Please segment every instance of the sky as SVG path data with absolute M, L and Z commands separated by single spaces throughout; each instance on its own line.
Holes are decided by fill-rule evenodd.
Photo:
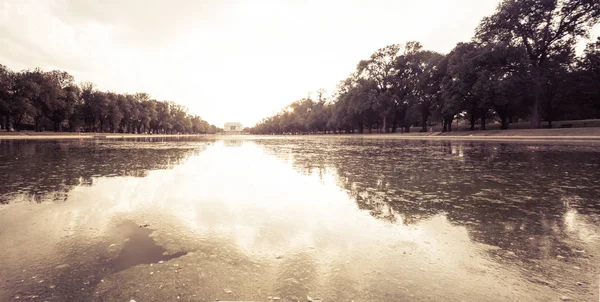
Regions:
M 226 122 L 240 122 L 249 127 L 263 118 L 272 115 L 293 101 L 303 98 L 321 88 L 332 94 L 338 82 L 345 78 L 355 69 L 358 62 L 385 45 L 419 40 L 425 48 L 445 53 L 451 50 L 457 42 L 469 41 L 482 18 L 493 13 L 500 0 L 253 0 L 0 0 L 0 63 L 14 70 L 39 67 L 45 70 L 61 69 L 72 74 L 78 82 L 91 81 L 100 89 L 122 93 L 146 92 L 156 99 L 173 101 L 188 107 L 191 112 L 220 127 Z M 600 34 L 600 29 L 596 28 L 595 35 Z

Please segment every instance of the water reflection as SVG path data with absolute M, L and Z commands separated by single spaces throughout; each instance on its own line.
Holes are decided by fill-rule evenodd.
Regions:
M 0 140 L 0 204 L 22 201 L 42 202 L 47 201 L 66 201 L 70 191 L 77 186 L 92 186 L 96 177 L 114 177 L 121 176 L 146 177 L 149 170 L 168 169 L 181 163 L 183 159 L 202 151 L 203 147 L 195 143 L 187 143 L 171 139 L 147 138 L 122 141 L 93 141 L 89 140 L 71 141 L 38 141 Z M 210 142 L 203 142 L 199 144 L 205 145 Z
M 233 139 L 226 139 L 222 141 L 222 144 L 226 147 L 241 147 L 244 142 L 243 140 Z
M 154 240 L 149 236 L 153 231 L 153 230 L 142 227 L 130 221 L 126 221 L 117 226 L 118 232 L 125 236 L 127 240 L 124 244 L 122 249 L 117 257 L 112 262 L 111 266 L 114 272 L 118 272 L 140 264 L 146 264 L 157 263 L 160 261 L 166 261 L 183 256 L 188 253 L 184 252 L 178 252 L 170 255 L 165 248 L 158 246 Z
M 328 301 L 386 301 L 409 300 L 484 300 L 493 297 L 497 300 L 555 299 L 558 292 L 584 299 L 594 296 L 592 285 L 600 267 L 593 260 L 598 258 L 600 206 L 597 194 L 600 190 L 600 155 L 593 147 L 519 144 L 341 140 L 329 139 L 187 141 L 144 144 L 139 142 L 55 142 L 35 147 L 29 158 L 48 153 L 52 165 L 77 159 L 71 169 L 37 170 L 46 179 L 68 179 L 71 173 L 90 176 L 94 185 L 72 185 L 65 203 L 38 205 L 48 207 L 17 216 L 14 212 L 0 211 L 0 220 L 15 217 L 1 225 L 7 234 L 14 231 L 41 236 L 79 256 L 77 261 L 96 264 L 85 256 L 96 257 L 88 246 L 108 247 L 114 244 L 102 236 L 121 221 L 151 220 L 153 240 L 172 254 L 190 251 L 176 261 L 185 268 L 179 276 L 195 287 L 184 293 L 207 299 L 265 300 L 266 296 L 281 296 L 291 300 L 319 296 Z M 139 265 L 119 272 L 105 271 L 93 275 L 106 281 L 89 293 L 100 292 L 99 300 L 131 300 L 140 284 L 150 284 L 144 300 L 170 300 L 174 297 L 154 288 L 165 283 L 181 293 L 185 290 L 168 275 L 147 281 L 151 268 Z M 0 244 L 7 247 L 7 258 L 15 258 L 19 251 L 14 239 L 0 236 Z M 37 246 L 44 243 L 31 235 L 20 240 L 21 246 Z M 26 154 L 5 145 L 0 154 Z M 108 251 L 106 258 L 117 259 L 120 251 Z M 13 271 L 12 262 L 4 267 L 3 271 Z M 32 185 L 36 177 L 30 176 L 25 185 Z M 581 281 L 584 287 L 576 287 L 574 280 Z M 129 169 L 146 172 L 128 174 Z M 25 165 L 16 161 L 7 165 Z
M 327 141 L 310 141 L 304 144 L 283 144 L 271 141 L 260 141 L 261 145 L 269 152 L 288 162 L 304 173 L 322 177 L 323 173 L 334 173 L 339 186 L 345 189 L 353 198 L 361 209 L 368 211 L 374 217 L 394 223 L 413 224 L 442 213 L 453 223 L 467 226 L 472 240 L 500 247 L 529 258 L 572 256 L 574 251 L 563 241 L 572 237 L 565 235 L 567 229 L 564 218 L 568 214 L 573 217 L 575 213 L 600 215 L 600 201 L 597 194 L 600 190 L 600 154 L 592 147 L 548 146 L 493 143 L 451 142 L 409 142 L 387 141 L 377 142 L 356 140 L 343 144 Z M 584 232 L 590 232 L 585 228 L 577 228 Z
M 555 271 L 559 266 L 573 274 L 581 274 L 581 265 L 588 265 L 586 274 L 597 272 L 597 265 L 588 266 L 600 244 L 600 198 L 600 154 L 594 146 L 537 145 L 460 142 L 347 141 L 342 144 L 329 141 L 312 141 L 302 144 L 285 144 L 266 140 L 259 143 L 265 150 L 287 162 L 303 173 L 321 178 L 327 173 L 335 175 L 338 185 L 348 192 L 360 209 L 367 211 L 374 217 L 396 224 L 412 225 L 442 215 L 452 224 L 466 227 L 470 240 L 494 247 L 488 253 L 499 261 L 518 262 L 531 280 L 544 280 L 541 284 L 555 284 L 545 280 L 561 274 Z M 541 265 L 540 260 L 554 262 Z

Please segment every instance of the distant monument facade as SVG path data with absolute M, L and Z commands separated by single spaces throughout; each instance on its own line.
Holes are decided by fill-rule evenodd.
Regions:
M 237 122 L 227 122 L 226 124 L 225 122 L 223 129 L 226 135 L 227 134 L 241 134 L 243 130 L 243 127 L 241 123 Z

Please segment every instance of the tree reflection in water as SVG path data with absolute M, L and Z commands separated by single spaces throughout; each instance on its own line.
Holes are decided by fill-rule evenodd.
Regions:
M 347 191 L 361 209 L 369 212 L 373 217 L 393 223 L 414 224 L 437 215 L 444 215 L 454 224 L 466 227 L 472 240 L 501 248 L 497 250 L 503 256 L 536 259 L 552 257 L 581 257 L 580 233 L 599 233 L 600 200 L 596 198 L 600 189 L 600 155 L 593 146 L 535 145 L 505 143 L 373 140 L 357 140 L 348 141 L 324 140 L 306 140 L 287 144 L 280 141 L 266 140 L 258 142 L 266 151 L 292 163 L 297 170 L 320 177 L 326 174 L 333 174 L 339 187 Z M 574 215 L 579 217 L 578 228 L 569 227 Z
M 142 283 L 153 268 L 138 266 L 110 276 L 106 264 L 119 253 L 107 254 L 106 247 L 123 240 L 110 237 L 112 220 L 151 218 L 156 242 L 172 251 L 193 251 L 178 260 L 186 272 L 203 272 L 188 284 L 202 284 L 202 301 L 223 296 L 223 283 L 234 293 L 256 293 L 257 297 L 276 295 L 297 299 L 317 295 L 332 301 L 377 301 L 435 299 L 443 296 L 468 300 L 483 300 L 490 295 L 502 300 L 536 297 L 546 300 L 557 293 L 572 292 L 583 301 L 595 293 L 588 284 L 598 276 L 600 206 L 597 197 L 600 187 L 600 155 L 593 146 L 343 139 L 317 138 L 225 139 L 215 144 L 206 140 L 122 141 L 0 142 L 1 197 L 7 202 L 15 202 L 25 194 L 39 193 L 43 200 L 54 200 L 57 190 L 71 191 L 69 204 L 15 207 L 15 212 L 4 211 L 8 233 L 17 234 L 22 244 L 14 244 L 11 237 L 3 236 L 8 256 L 6 271 L 23 275 L 15 280 L 32 280 L 33 272 L 19 269 L 39 255 L 21 250 L 43 251 L 46 246 L 59 247 L 62 260 L 47 266 L 60 282 L 67 285 L 61 297 L 83 300 L 95 291 L 79 292 L 82 277 L 100 284 L 107 298 L 125 300 Z M 169 290 L 145 292 L 155 300 L 169 300 L 168 294 L 182 289 L 174 282 Z M 15 289 L 36 286 L 35 293 L 44 292 L 45 286 L 36 280 L 16 285 Z M 79 263 L 77 269 L 61 272 L 51 270 L 60 263 Z M 33 214 L 27 208 L 38 209 Z
M 185 159 L 202 151 L 207 144 L 214 140 L 193 141 L 173 143 L 179 141 L 177 138 L 144 138 L 113 141 L 72 140 L 58 141 L 42 140 L 38 141 L 0 140 L 0 203 L 4 204 L 21 201 L 37 202 L 52 201 L 65 201 L 71 189 L 77 186 L 92 186 L 95 177 L 112 177 L 119 176 L 142 177 L 146 176 L 149 170 L 168 169 L 180 164 Z

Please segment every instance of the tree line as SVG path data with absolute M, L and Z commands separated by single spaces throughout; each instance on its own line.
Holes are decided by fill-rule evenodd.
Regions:
M 424 49 L 418 41 L 389 45 L 378 50 L 367 59 L 359 62 L 355 71 L 347 78 L 341 81 L 332 97 L 325 99 L 323 90 L 317 91 L 317 99 L 313 100 L 310 96 L 291 103 L 278 113 L 259 122 L 250 131 L 257 134 L 287 133 L 368 132 L 408 132 L 412 126 L 419 126 L 425 132 L 430 124 L 440 124 L 443 131 L 452 131 L 453 121 L 459 118 L 469 122 L 471 129 L 484 129 L 492 121 L 497 121 L 503 130 L 516 121 L 529 121 L 532 128 L 541 128 L 544 120 L 551 128 L 553 120 L 600 119 L 600 39 L 588 43 L 582 56 L 576 56 L 577 40 L 588 37 L 590 30 L 600 21 L 600 0 L 503 0 L 493 15 L 483 18 L 471 41 L 457 44 L 449 53 L 443 54 Z
M 169 134 L 183 133 L 216 133 L 218 128 L 195 115 L 190 114 L 186 107 L 170 101 L 158 101 L 152 98 L 146 93 L 124 94 L 100 91 L 90 82 L 75 84 L 74 77 L 66 72 L 57 70 L 46 72 L 38 68 L 14 72 L 0 64 L 0 129 L 4 130 L 67 131 L 73 132 L 77 131 L 94 132 Z

